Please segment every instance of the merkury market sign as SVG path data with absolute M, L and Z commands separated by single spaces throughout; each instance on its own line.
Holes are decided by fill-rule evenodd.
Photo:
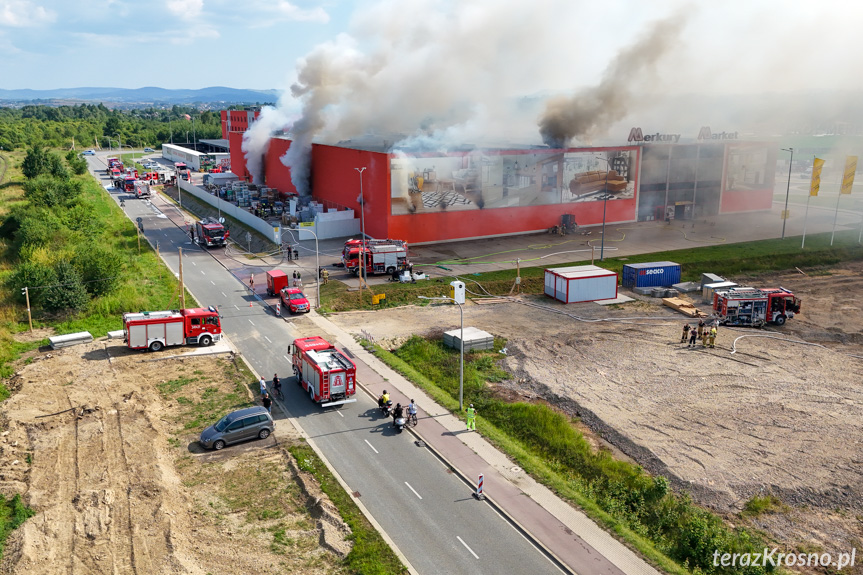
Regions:
M 661 142 L 678 143 L 682 134 L 666 134 L 662 133 L 648 134 L 644 134 L 640 127 L 633 127 L 630 132 L 628 139 L 629 142 L 638 142 L 642 143 Z M 726 140 L 738 138 L 738 132 L 728 132 L 712 133 L 709 126 L 705 126 L 700 129 L 697 140 Z

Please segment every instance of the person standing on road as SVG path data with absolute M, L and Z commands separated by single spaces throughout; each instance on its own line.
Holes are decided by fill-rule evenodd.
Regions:
M 467 415 L 467 430 L 475 430 L 476 429 L 475 425 L 476 411 L 473 404 L 470 404 L 466 411 Z
M 249 279 L 249 287 L 250 291 L 254 292 L 254 277 L 252 274 Z
M 266 381 L 262 376 L 259 383 L 260 385 L 260 393 L 262 396 L 266 394 L 268 390 L 267 391 L 267 386 Z
M 690 334 L 689 343 L 688 347 L 695 347 L 697 338 L 697 328 L 693 326 L 690 330 Z
M 681 343 L 686 343 L 687 339 L 689 337 L 690 327 L 690 326 L 687 322 L 683 327 L 683 332 L 681 338 Z
M 262 397 L 262 404 L 267 410 L 267 411 L 271 413 L 272 399 L 270 398 L 268 393 L 264 393 Z
M 275 392 L 276 396 L 281 397 L 282 396 L 281 389 L 281 383 L 279 377 L 275 373 L 272 380 L 272 385 L 274 389 L 274 394 Z

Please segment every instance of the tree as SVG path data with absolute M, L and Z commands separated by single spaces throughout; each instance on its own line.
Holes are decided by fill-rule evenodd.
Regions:
M 48 311 L 60 313 L 81 311 L 86 307 L 89 301 L 89 297 L 82 281 L 80 274 L 70 262 L 64 260 L 57 263 L 54 268 L 57 278 L 57 284 L 46 288 L 43 303 L 43 307 Z
M 66 160 L 75 175 L 84 175 L 87 171 L 87 162 L 81 155 L 73 150 L 70 150 L 66 155 Z
M 31 179 L 35 178 L 41 174 L 48 172 L 47 159 L 47 153 L 41 146 L 36 145 L 28 149 L 26 156 L 22 163 L 22 171 L 26 179 Z
M 78 247 L 72 263 L 80 273 L 88 293 L 94 296 L 104 295 L 112 291 L 117 284 L 118 277 L 123 268 L 122 259 L 118 253 L 110 249 L 101 246 L 90 244 L 85 244 Z
M 53 286 L 57 284 L 57 274 L 51 266 L 36 262 L 24 262 L 18 265 L 7 281 L 8 288 L 13 291 L 15 297 L 20 303 L 25 304 L 26 300 L 22 291 L 25 287 L 29 288 L 30 305 L 34 307 L 42 307 L 46 291 L 46 286 Z

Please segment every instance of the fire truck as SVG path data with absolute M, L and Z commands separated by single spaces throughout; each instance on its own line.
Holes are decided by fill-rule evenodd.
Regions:
M 219 312 L 211 306 L 205 309 L 201 308 L 150 312 L 127 313 L 123 315 L 124 341 L 130 349 L 148 349 L 155 352 L 167 346 L 190 344 L 208 346 L 222 338 Z
M 356 402 L 352 397 L 356 391 L 356 365 L 327 341 L 318 336 L 298 338 L 288 347 L 288 353 L 291 357 L 293 371 L 299 384 L 308 392 L 312 401 L 324 407 L 334 406 Z
M 111 175 L 114 169 L 117 169 L 119 173 L 122 173 L 124 169 L 122 162 L 117 158 L 112 157 L 107 159 L 107 164 L 106 175 Z
M 727 325 L 761 327 L 767 323 L 771 323 L 780 326 L 796 314 L 800 313 L 801 301 L 790 290 L 781 287 L 766 289 L 739 288 L 714 292 L 713 310 L 720 323 Z
M 134 193 L 137 198 L 150 198 L 151 192 L 150 185 L 148 181 L 142 181 L 134 181 Z
M 409 269 L 411 265 L 408 259 L 408 244 L 401 240 L 386 239 L 382 240 L 352 240 L 345 241 L 343 250 L 342 261 L 346 269 L 355 275 L 359 275 L 361 263 L 366 274 L 391 274 Z
M 221 222 L 213 218 L 205 218 L 197 222 L 191 232 L 195 243 L 208 247 L 225 247 L 230 231 L 226 229 Z

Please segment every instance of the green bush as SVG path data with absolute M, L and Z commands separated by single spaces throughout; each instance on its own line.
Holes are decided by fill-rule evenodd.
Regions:
M 22 524 L 27 519 L 35 514 L 33 510 L 25 506 L 22 501 L 20 495 L 17 494 L 8 500 L 3 499 L 0 505 L 0 556 L 2 556 L 7 538 L 11 532 Z
M 45 289 L 43 305 L 46 310 L 57 313 L 63 313 L 76 312 L 85 309 L 89 301 L 89 297 L 82 281 L 79 273 L 70 262 L 64 260 L 57 263 L 55 267 L 58 283 Z
M 17 266 L 8 279 L 7 284 L 17 301 L 22 304 L 26 303 L 22 290 L 25 286 L 30 289 L 29 294 L 31 307 L 41 308 L 47 291 L 43 289 L 32 289 L 55 285 L 58 283 L 57 275 L 53 267 L 37 262 L 23 262 Z
M 104 295 L 112 291 L 116 286 L 123 268 L 122 259 L 117 251 L 90 243 L 77 246 L 72 263 L 80 273 L 83 282 L 88 293 L 94 296 Z

